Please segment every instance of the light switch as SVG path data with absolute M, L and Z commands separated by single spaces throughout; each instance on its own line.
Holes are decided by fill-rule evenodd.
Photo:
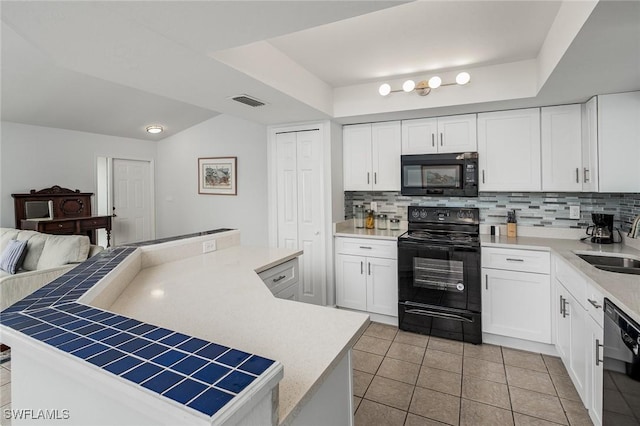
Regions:
M 569 218 L 572 219 L 580 219 L 580 206 L 578 205 L 572 205 L 570 206 L 569 207 Z
M 377 208 L 377 202 L 373 201 L 370 204 L 370 209 L 374 211 L 375 211 L 379 210 Z

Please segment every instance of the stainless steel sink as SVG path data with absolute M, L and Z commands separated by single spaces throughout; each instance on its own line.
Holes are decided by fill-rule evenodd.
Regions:
M 584 260 L 595 267 L 602 270 L 621 273 L 640 275 L 640 260 L 631 258 L 624 257 L 610 256 L 596 255 L 578 254 L 577 256 Z

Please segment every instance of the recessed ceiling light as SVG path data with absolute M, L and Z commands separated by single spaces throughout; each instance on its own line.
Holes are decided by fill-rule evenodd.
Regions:
M 162 132 L 163 131 L 163 127 L 161 126 L 154 125 L 152 126 L 148 126 L 146 129 L 147 132 L 153 134 L 157 134 Z

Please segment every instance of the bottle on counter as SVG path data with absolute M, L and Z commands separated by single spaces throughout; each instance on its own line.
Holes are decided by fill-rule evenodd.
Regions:
M 377 229 L 382 230 L 386 230 L 387 228 L 387 215 L 385 214 L 379 214 L 377 217 Z
M 374 214 L 373 210 L 368 209 L 367 211 L 366 209 L 365 225 L 366 229 L 374 229 L 375 225 L 375 221 Z
M 398 231 L 400 228 L 400 220 L 396 218 L 393 218 L 389 220 L 390 224 L 389 229 L 393 231 Z
M 355 227 L 358 228 L 364 228 L 365 226 L 365 211 L 363 205 L 356 205 L 354 206 L 355 218 Z

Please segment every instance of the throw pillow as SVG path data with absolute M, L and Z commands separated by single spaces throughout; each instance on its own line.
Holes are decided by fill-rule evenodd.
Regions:
M 11 240 L 0 257 L 0 269 L 11 274 L 15 274 L 20 268 L 26 254 L 27 241 Z

